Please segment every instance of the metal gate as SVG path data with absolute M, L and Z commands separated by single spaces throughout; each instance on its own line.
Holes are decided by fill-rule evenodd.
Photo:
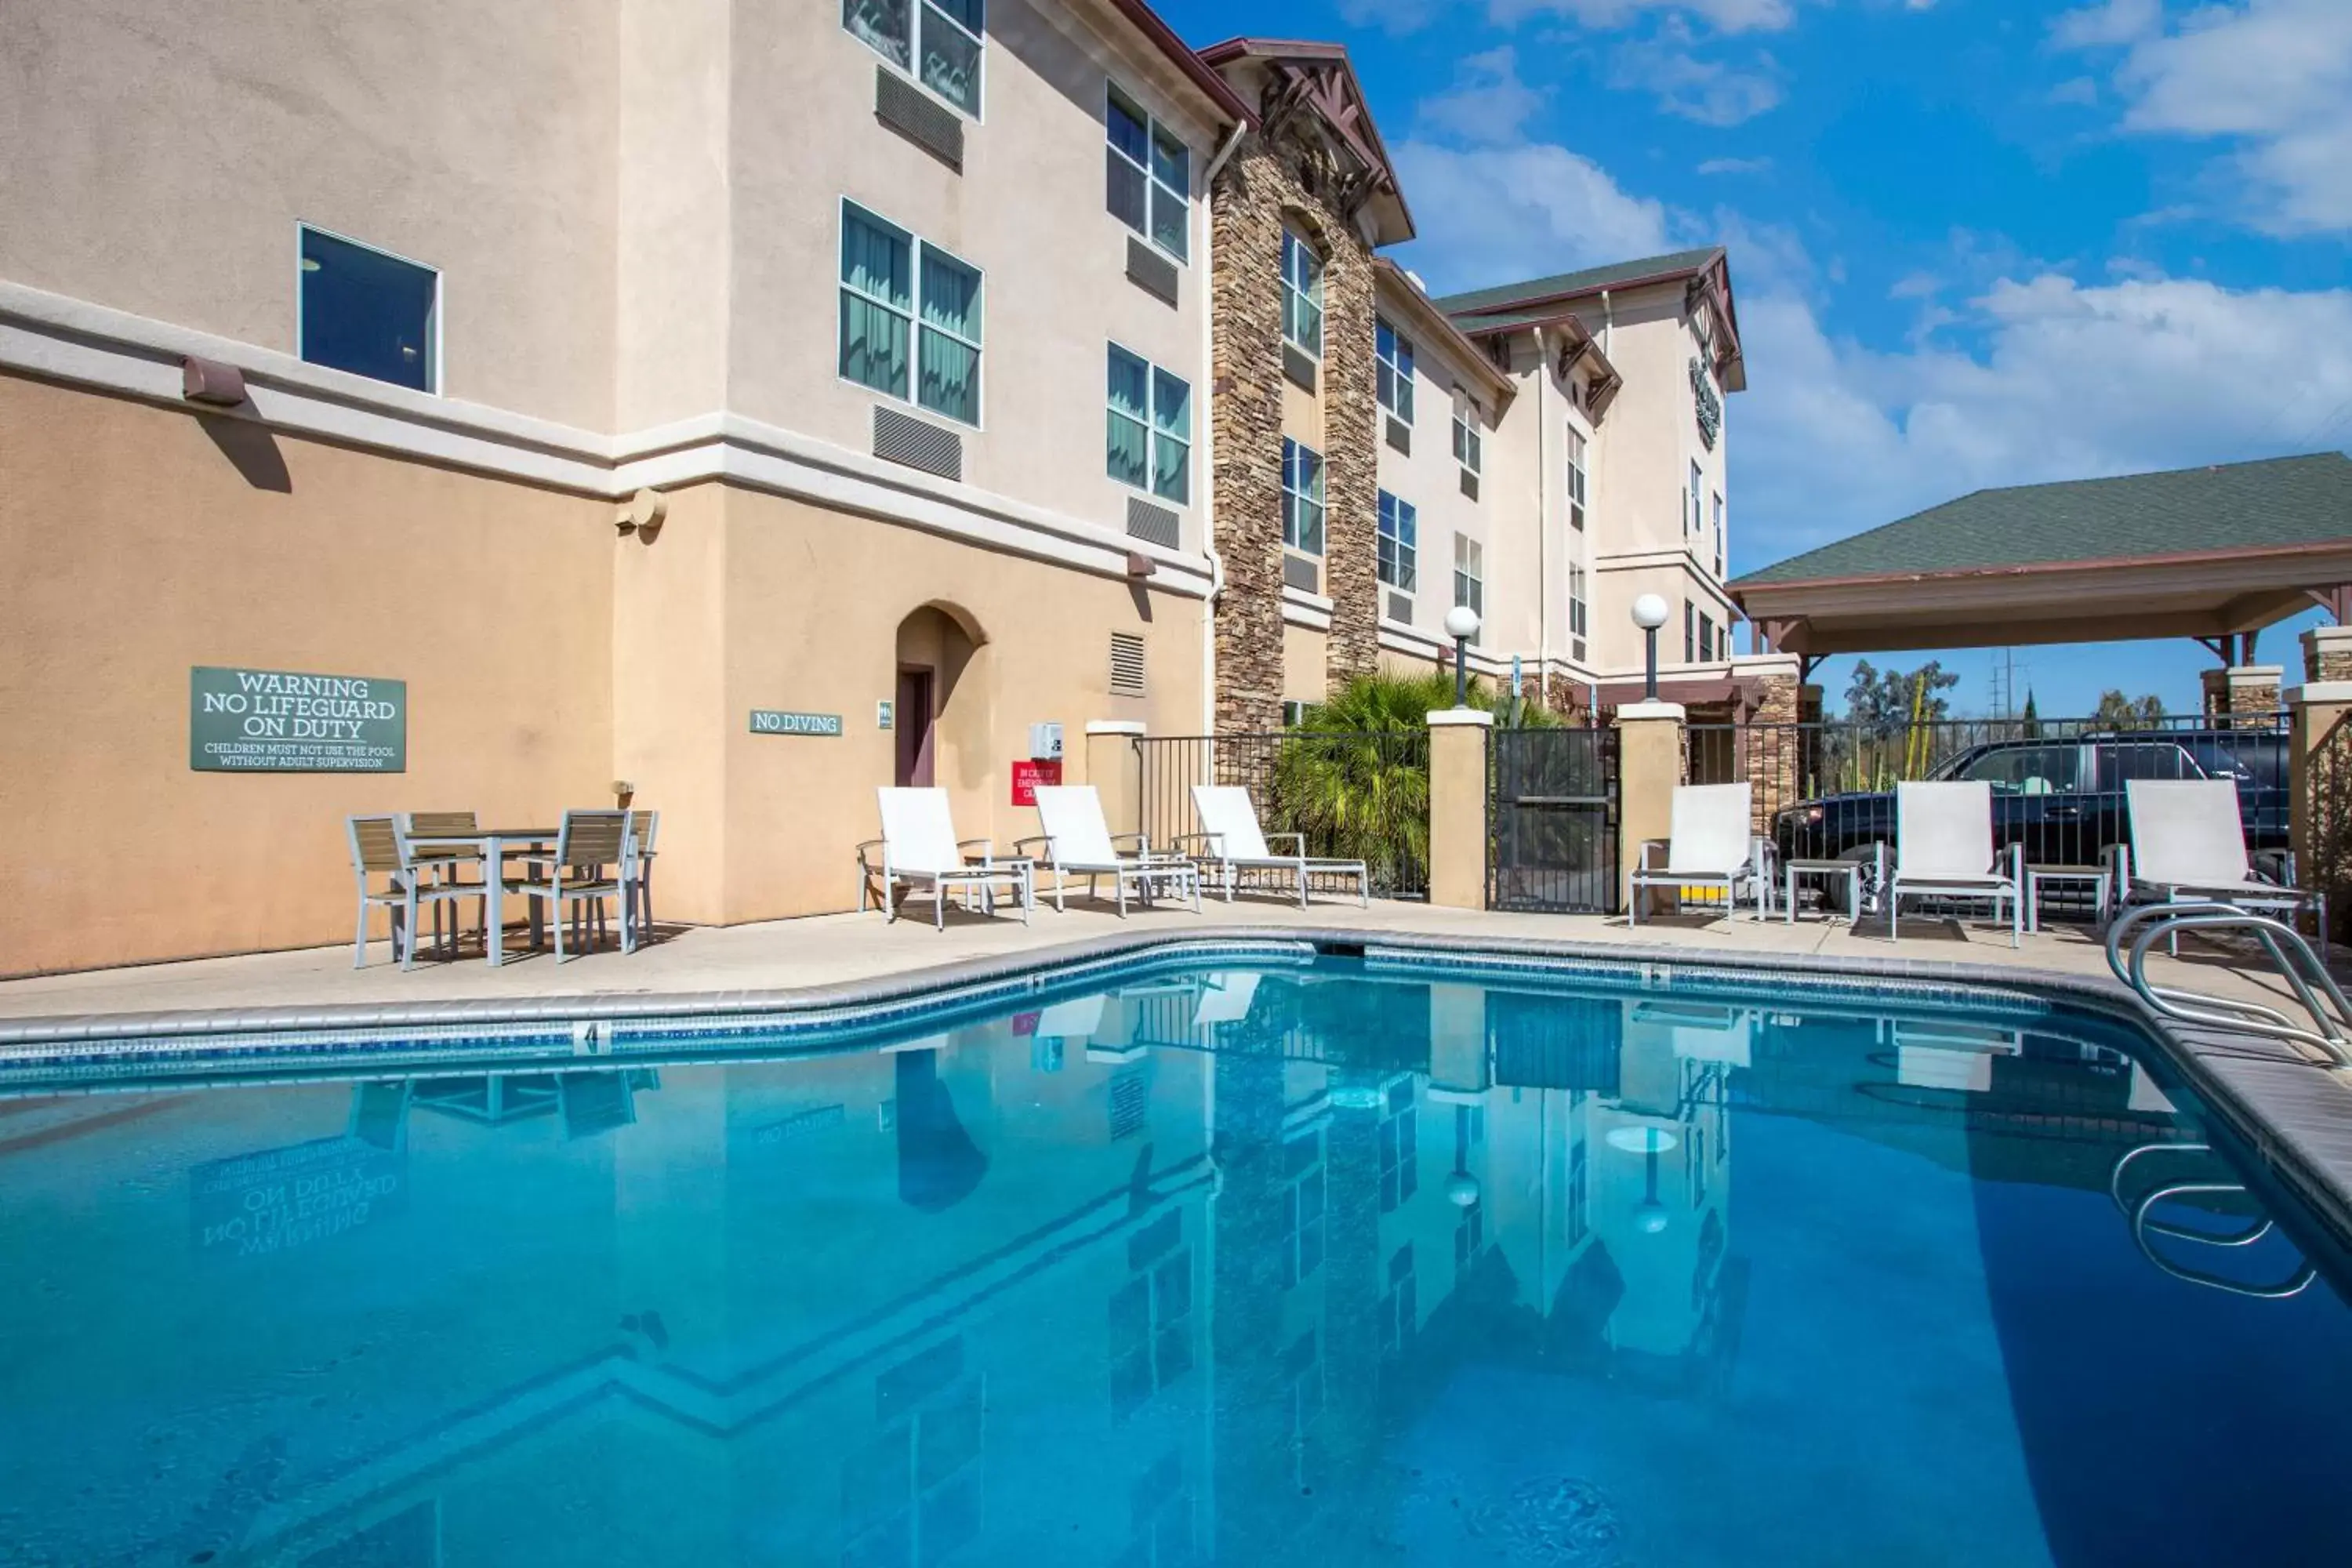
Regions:
M 1489 748 L 1489 906 L 1499 910 L 1612 914 L 1618 910 L 1619 749 L 1615 729 L 1495 729 Z

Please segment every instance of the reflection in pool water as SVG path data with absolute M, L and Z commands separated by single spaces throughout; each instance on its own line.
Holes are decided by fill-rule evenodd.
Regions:
M 10 1563 L 415 1564 L 1448 1563 L 1579 1564 L 2344 1562 L 2352 1523 L 2335 1498 L 2352 1450 L 2352 1317 L 2305 1255 L 2318 1237 L 2270 1226 L 2186 1102 L 2095 1019 L 1958 1017 L 1426 978 L 1333 963 L 1161 977 L 853 1054 L 0 1100 L 1 1554 Z

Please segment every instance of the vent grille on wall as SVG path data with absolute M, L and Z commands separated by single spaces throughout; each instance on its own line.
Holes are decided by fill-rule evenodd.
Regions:
M 1113 695 L 1141 696 L 1145 694 L 1145 645 L 1139 635 L 1114 632 L 1110 636 L 1110 690 Z
M 1174 511 L 1131 496 L 1128 499 L 1126 525 L 1128 535 L 1171 550 L 1180 548 L 1181 518 Z
M 1391 591 L 1386 596 L 1386 614 L 1388 618 L 1394 622 L 1410 625 L 1412 618 L 1412 601 L 1410 596 Z
M 1129 280 L 1171 306 L 1178 304 L 1179 273 L 1176 266 L 1139 237 L 1129 237 L 1127 245 L 1126 275 Z
M 963 155 L 963 122 L 953 111 L 934 101 L 907 79 L 877 65 L 875 110 L 877 119 L 945 163 L 961 174 Z
M 1411 430 L 1409 426 L 1394 416 L 1388 416 L 1385 421 L 1385 437 L 1388 446 L 1402 454 L 1411 455 Z
M 1461 493 L 1465 497 L 1475 501 L 1479 498 L 1479 476 L 1466 468 L 1459 469 Z
M 1317 363 L 1314 358 L 1293 344 L 1286 342 L 1283 349 L 1284 372 L 1289 380 L 1310 394 L 1317 390 Z
M 1319 592 L 1319 573 L 1318 563 L 1313 560 L 1295 555 L 1286 554 L 1284 558 L 1283 573 L 1284 582 L 1286 586 L 1310 593 Z
M 877 405 L 873 410 L 873 452 L 877 457 L 951 479 L 961 479 L 961 438 L 956 432 L 908 416 L 892 408 Z
M 1572 639 L 1571 651 L 1571 656 L 1576 661 L 1582 662 L 1586 658 L 1586 644 L 1584 639 Z

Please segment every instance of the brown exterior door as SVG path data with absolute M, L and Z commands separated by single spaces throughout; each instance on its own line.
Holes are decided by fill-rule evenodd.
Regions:
M 902 668 L 898 670 L 895 718 L 897 744 L 896 751 L 895 784 L 902 787 L 930 787 L 934 780 L 933 704 L 933 673 L 929 668 Z

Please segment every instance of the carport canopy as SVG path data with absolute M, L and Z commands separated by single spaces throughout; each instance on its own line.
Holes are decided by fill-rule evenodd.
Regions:
M 2228 662 L 2232 641 L 2320 603 L 2344 623 L 2352 605 L 2352 459 L 2336 452 L 2161 472 L 1980 490 L 1738 578 L 1727 592 L 1769 647 L 1804 656 L 2189 637 L 2204 640 Z

